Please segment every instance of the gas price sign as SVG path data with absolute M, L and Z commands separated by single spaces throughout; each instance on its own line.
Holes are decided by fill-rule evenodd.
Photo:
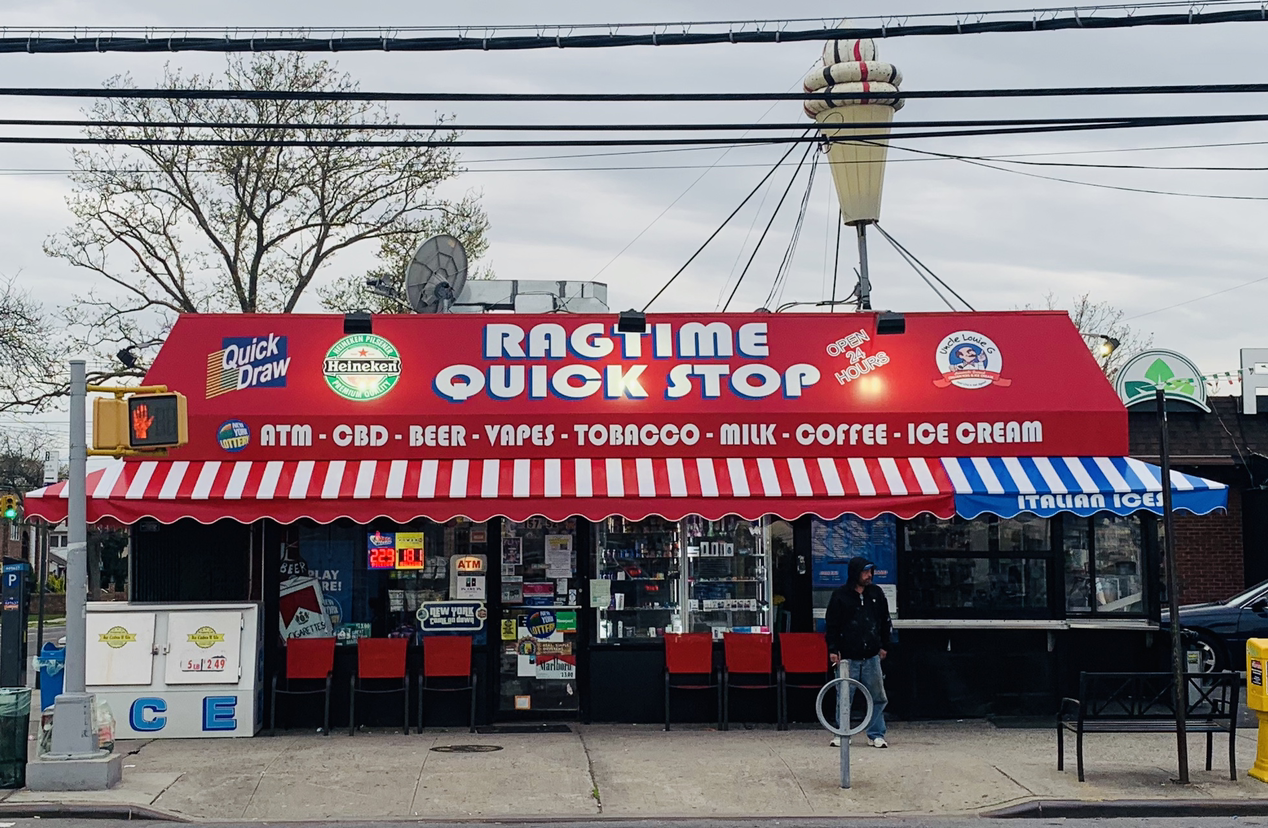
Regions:
M 404 532 L 392 533 L 374 532 L 368 535 L 368 551 L 367 570 L 418 570 L 424 567 L 424 533 Z

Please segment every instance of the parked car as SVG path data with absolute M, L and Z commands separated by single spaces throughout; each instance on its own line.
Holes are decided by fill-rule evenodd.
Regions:
M 1202 670 L 1245 670 L 1245 652 L 1247 640 L 1251 638 L 1268 638 L 1268 581 L 1264 581 L 1224 601 L 1180 606 L 1179 613 L 1182 628 L 1192 635 L 1190 646 L 1202 653 Z M 1163 627 L 1168 628 L 1170 614 L 1164 610 L 1161 618 Z

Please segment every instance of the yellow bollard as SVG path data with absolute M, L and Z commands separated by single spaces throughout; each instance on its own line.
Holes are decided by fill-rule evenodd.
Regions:
M 1254 765 L 1249 771 L 1250 776 L 1264 782 L 1268 782 L 1268 688 L 1265 684 L 1265 667 L 1268 662 L 1268 639 L 1248 639 L 1247 648 L 1247 707 L 1257 712 L 1259 721 L 1256 759 Z

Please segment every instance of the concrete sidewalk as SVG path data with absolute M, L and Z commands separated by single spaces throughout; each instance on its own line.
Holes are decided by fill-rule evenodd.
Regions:
M 999 729 L 984 721 L 892 724 L 890 749 L 874 749 L 855 736 L 852 789 L 839 790 L 837 752 L 820 729 L 677 729 L 669 734 L 652 725 L 572 725 L 572 733 L 475 735 L 459 731 L 407 735 L 385 731 L 218 740 L 121 742 L 116 749 L 126 754 L 123 785 L 109 792 L 53 794 L 14 791 L 0 803 L 0 812 L 36 808 L 40 803 L 147 807 L 188 819 L 291 821 L 370 818 L 806 816 L 972 814 L 1035 800 L 1259 800 L 1268 807 L 1268 786 L 1246 776 L 1255 754 L 1255 731 L 1239 732 L 1237 781 L 1228 780 L 1227 742 L 1216 738 L 1214 770 L 1204 771 L 1205 737 L 1190 737 L 1192 785 L 1183 788 L 1168 781 L 1175 773 L 1175 738 L 1167 735 L 1096 735 L 1085 738 L 1086 784 L 1076 781 L 1072 743 L 1067 744 L 1067 772 L 1056 771 L 1054 730 Z M 434 747 L 477 745 L 501 748 L 484 752 L 441 752 Z

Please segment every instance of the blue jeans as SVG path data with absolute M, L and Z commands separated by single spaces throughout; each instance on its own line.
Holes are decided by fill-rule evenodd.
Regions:
M 883 713 L 887 703 L 887 696 L 885 690 L 880 656 L 877 655 L 867 659 L 857 660 L 842 660 L 847 666 L 847 672 L 838 674 L 847 676 L 862 683 L 872 697 L 874 705 L 873 714 L 866 730 L 867 739 L 883 738 L 888 732 Z M 854 687 L 850 685 L 849 694 L 852 712 L 853 708 Z

